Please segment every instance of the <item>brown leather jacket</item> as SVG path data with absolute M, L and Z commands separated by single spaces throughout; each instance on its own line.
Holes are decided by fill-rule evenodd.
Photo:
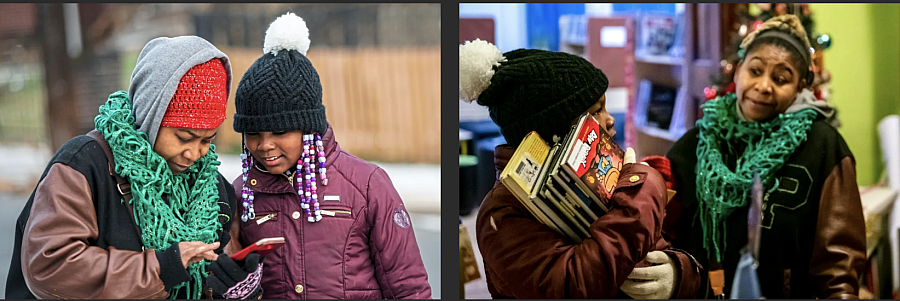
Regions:
M 856 177 L 855 161 L 849 148 L 837 130 L 820 117 L 809 130 L 806 141 L 797 147 L 774 176 L 779 179 L 779 187 L 765 195 L 757 273 L 763 296 L 770 299 L 797 298 L 808 299 L 821 298 L 857 299 L 859 289 L 859 279 L 866 263 L 865 224 Z M 695 128 L 688 131 L 679 139 L 668 153 L 678 193 L 671 202 L 680 205 L 682 214 L 668 214 L 666 224 L 672 227 L 665 230 L 672 245 L 689 251 L 705 266 L 708 261 L 703 244 L 703 234 L 696 214 L 698 206 L 696 195 L 696 149 L 699 142 L 699 130 Z M 746 206 L 737 209 L 725 220 L 727 231 L 722 267 L 725 275 L 724 294 L 729 295 L 741 248 L 747 244 L 747 222 L 748 210 Z M 708 289 L 707 270 L 701 272 L 703 288 L 697 298 L 711 297 Z M 735 154 L 726 153 L 728 162 L 737 161 Z
M 165 272 L 179 269 L 185 274 L 180 258 L 161 259 L 156 250 L 143 248 L 131 211 L 131 207 L 122 203 L 113 178 L 109 173 L 106 156 L 96 141 L 86 136 L 77 136 L 62 147 L 51 161 L 18 222 L 17 227 L 22 227 L 21 248 L 14 253 L 14 261 L 20 255 L 21 274 L 28 289 L 36 298 L 81 299 L 161 299 L 170 296 L 163 279 L 169 276 Z M 232 211 L 221 208 L 234 208 L 233 188 L 222 175 L 217 175 L 221 214 L 230 215 Z M 221 253 L 230 237 L 227 233 L 231 224 L 220 218 L 223 229 L 219 231 L 220 248 L 215 252 Z
M 541 223 L 498 181 L 486 197 L 477 215 L 476 234 L 479 249 L 483 256 L 488 288 L 494 298 L 607 298 L 628 296 L 619 293 L 619 289 L 633 269 L 650 251 L 664 249 L 673 259 L 681 271 L 674 298 L 693 297 L 699 286 L 699 266 L 687 253 L 666 248 L 667 244 L 662 239 L 661 230 L 666 200 L 666 186 L 660 174 L 651 167 L 638 164 L 629 164 L 624 167 L 614 197 L 615 207 L 591 225 L 591 237 L 580 243 L 576 243 Z M 495 164 L 498 172 L 503 169 L 514 152 L 510 146 L 502 145 L 495 149 Z M 633 182 L 627 180 L 633 176 L 638 176 L 640 180 Z
M 164 298 L 169 295 L 159 277 L 160 267 L 153 249 L 140 252 L 120 250 L 111 247 L 107 250 L 91 246 L 87 241 L 100 235 L 90 187 L 82 174 L 67 165 L 55 163 L 37 188 L 31 215 L 25 229 L 22 253 L 22 270 L 29 288 L 39 298 Z M 112 282 L 129 284 L 127 291 L 116 285 L 104 285 Z M 142 262 L 143 268 L 128 268 Z

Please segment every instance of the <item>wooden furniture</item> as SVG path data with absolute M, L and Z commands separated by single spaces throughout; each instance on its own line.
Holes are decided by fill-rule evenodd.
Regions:
M 731 42 L 730 38 L 737 28 L 723 27 L 723 24 L 733 24 L 736 4 L 702 3 L 687 3 L 682 14 L 675 16 L 681 20 L 680 35 L 684 54 L 680 57 L 658 56 L 636 56 L 639 30 L 640 15 L 601 17 L 578 15 L 569 15 L 560 17 L 560 51 L 581 55 L 606 73 L 610 81 L 607 99 L 610 111 L 619 109 L 616 99 L 622 96 L 626 103 L 622 105 L 622 118 L 616 117 L 617 124 L 625 124 L 618 134 L 624 136 L 624 146 L 634 147 L 638 158 L 653 155 L 664 155 L 668 150 L 701 116 L 700 106 L 705 100 L 703 89 L 711 85 L 711 76 L 720 72 L 723 53 Z M 641 80 L 648 80 L 654 83 L 678 88 L 671 126 L 666 130 L 647 126 L 645 121 L 634 119 L 646 114 L 637 114 Z M 604 46 L 603 29 L 612 26 L 623 26 L 627 34 L 625 43 L 617 47 L 610 46 L 608 41 Z
M 869 187 L 860 187 L 860 195 L 864 214 L 866 229 L 866 240 L 867 260 L 864 272 L 860 276 L 861 283 L 860 292 L 860 298 L 879 299 L 892 298 L 892 277 L 898 277 L 892 274 L 892 252 L 898 252 L 891 248 L 889 241 L 890 230 L 889 221 L 891 212 L 896 201 L 898 192 L 886 186 L 871 186 Z
M 479 39 L 495 44 L 495 21 L 491 18 L 459 18 L 459 44 L 472 40 Z
M 626 122 L 634 126 L 627 127 L 628 137 L 626 144 L 635 148 L 637 158 L 653 155 L 664 155 L 668 150 L 687 130 L 692 128 L 700 115 L 699 107 L 705 100 L 703 89 L 711 84 L 710 76 L 719 72 L 722 51 L 721 4 L 713 3 L 686 3 L 683 14 L 675 17 L 682 18 L 681 35 L 683 39 L 684 55 L 679 58 L 664 56 L 634 56 L 634 77 L 635 85 L 639 85 L 643 79 L 655 83 L 678 88 L 672 122 L 668 130 L 648 126 L 643 120 L 636 120 L 638 100 L 641 96 L 639 91 L 635 91 L 634 96 L 630 98 L 629 111 Z

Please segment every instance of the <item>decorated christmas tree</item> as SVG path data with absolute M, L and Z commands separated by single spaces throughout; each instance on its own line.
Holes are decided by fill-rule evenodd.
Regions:
M 749 7 L 739 6 L 736 12 L 738 16 L 735 27 L 740 29 L 732 36 L 732 46 L 724 51 L 728 54 L 721 62 L 721 73 L 710 79 L 713 85 L 703 90 L 707 100 L 735 91 L 733 76 L 739 60 L 738 52 L 740 44 L 746 35 L 760 27 L 762 23 L 772 17 L 787 14 L 796 15 L 804 26 L 813 49 L 812 57 L 813 63 L 811 67 L 815 76 L 811 89 L 818 100 L 827 101 L 829 94 L 828 84 L 831 79 L 830 73 L 823 68 L 823 52 L 831 46 L 831 37 L 826 34 L 816 34 L 814 30 L 814 23 L 808 3 L 762 3 L 754 4 L 750 3 Z

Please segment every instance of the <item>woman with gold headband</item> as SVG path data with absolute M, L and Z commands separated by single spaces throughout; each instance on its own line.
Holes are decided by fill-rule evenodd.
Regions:
M 813 80 L 810 64 L 810 45 L 805 30 L 795 15 L 773 17 L 743 40 L 739 54 L 741 58 L 735 74 L 736 91 L 703 104 L 704 117 L 668 151 L 675 183 L 676 200 L 683 210 L 680 215 L 670 215 L 674 229 L 665 229 L 673 247 L 685 249 L 696 257 L 707 271 L 701 273 L 706 289 L 700 289 L 700 297 L 730 295 L 732 281 L 741 251 L 748 242 L 748 212 L 752 179 L 758 172 L 763 184 L 762 220 L 757 272 L 761 293 L 766 298 L 854 298 L 858 296 L 858 278 L 866 261 L 865 228 L 853 154 L 837 130 L 824 120 L 834 112 L 831 108 L 814 102 L 807 89 Z

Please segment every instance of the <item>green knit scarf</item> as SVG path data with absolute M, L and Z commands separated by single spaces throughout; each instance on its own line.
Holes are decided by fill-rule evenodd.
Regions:
M 763 122 L 742 121 L 736 114 L 736 94 L 730 93 L 707 102 L 703 106 L 704 117 L 696 123 L 699 130 L 699 141 L 696 153 L 698 160 L 696 167 L 696 194 L 699 201 L 699 211 L 704 238 L 703 244 L 711 261 L 722 262 L 722 252 L 725 248 L 725 220 L 735 209 L 749 204 L 749 194 L 754 173 L 758 172 L 764 186 L 770 193 L 780 185 L 774 175 L 798 146 L 805 141 L 811 125 L 818 113 L 812 109 L 805 109 L 790 113 L 779 114 L 776 118 Z M 723 161 L 722 149 L 737 149 L 738 158 L 734 170 L 729 169 Z
M 100 107 L 99 114 L 94 120 L 96 129 L 101 132 L 109 144 L 114 157 L 117 173 L 130 182 L 134 217 L 139 228 L 143 245 L 148 249 L 165 250 L 174 244 L 189 241 L 201 241 L 205 243 L 214 243 L 218 240 L 217 230 L 221 230 L 222 226 L 218 221 L 219 209 L 218 202 L 219 198 L 217 186 L 217 167 L 220 163 L 217 159 L 214 145 L 210 145 L 208 152 L 185 171 L 175 177 L 164 159 L 152 150 L 147 134 L 136 130 L 134 126 L 135 117 L 132 113 L 132 106 L 126 91 L 119 91 L 110 95 L 106 103 Z M 171 298 L 175 298 L 182 289 L 186 289 L 187 298 L 199 299 L 205 276 L 204 269 L 210 264 L 206 259 L 187 266 L 191 280 L 175 285 L 169 292 Z M 189 179 L 194 181 L 193 187 L 189 187 Z M 168 202 L 163 199 L 163 195 L 168 195 Z

